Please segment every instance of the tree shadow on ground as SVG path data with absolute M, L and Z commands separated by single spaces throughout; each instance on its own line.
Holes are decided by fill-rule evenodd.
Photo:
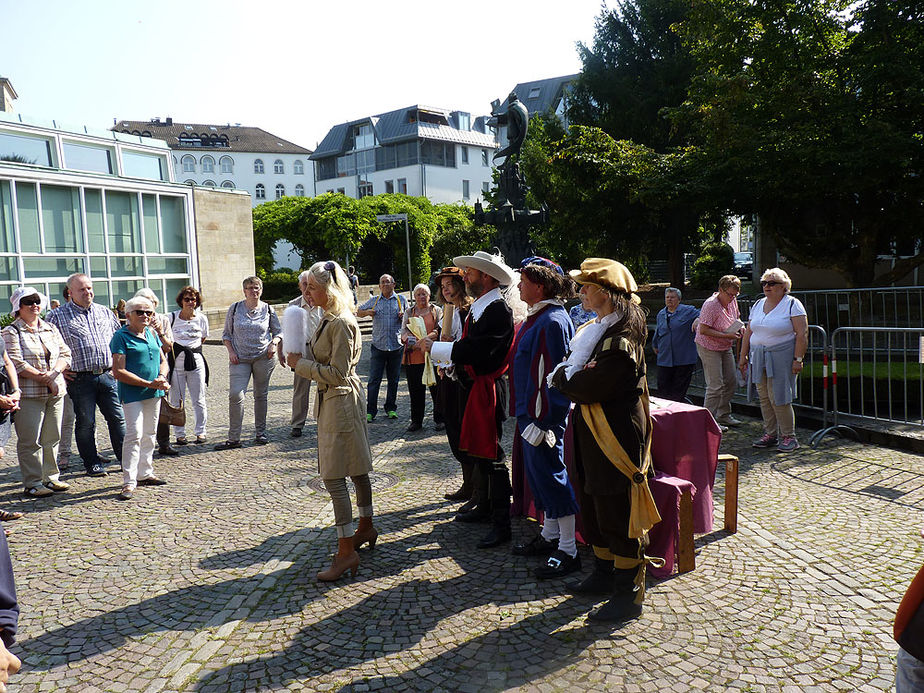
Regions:
M 29 669 L 44 670 L 77 662 L 99 654 L 116 650 L 130 640 L 155 632 L 196 630 L 218 626 L 233 620 L 265 621 L 300 612 L 309 603 L 324 596 L 329 586 L 314 581 L 314 572 L 327 566 L 331 549 L 337 544 L 333 530 L 310 527 L 270 537 L 256 546 L 220 553 L 202 560 L 199 566 L 209 570 L 234 570 L 274 560 L 292 561 L 291 565 L 277 570 L 206 584 L 191 585 L 69 624 L 20 641 L 17 650 L 24 654 Z M 404 569 L 426 559 L 435 551 L 411 551 L 411 547 L 427 540 L 417 535 L 397 541 L 386 551 L 375 550 L 380 559 L 373 561 L 365 550 L 361 579 L 371 579 Z M 376 520 L 382 527 L 407 525 L 415 521 L 412 515 L 439 509 L 442 504 L 433 504 L 377 516 Z M 259 604 L 259 617 L 251 616 L 250 608 Z

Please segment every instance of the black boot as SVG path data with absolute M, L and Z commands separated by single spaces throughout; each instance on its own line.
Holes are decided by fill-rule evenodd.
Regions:
M 607 595 L 612 594 L 614 587 L 614 566 L 611 560 L 602 559 L 595 556 L 593 572 L 580 582 L 569 583 L 565 586 L 572 594 L 579 595 Z
M 634 583 L 639 568 L 614 570 L 615 586 L 610 600 L 602 606 L 588 615 L 589 620 L 600 622 L 619 623 L 631 620 L 638 617 L 642 611 L 642 605 L 634 602 L 639 593 Z
M 461 464 L 463 478 L 463 482 L 461 486 L 457 491 L 445 494 L 444 498 L 451 501 L 469 501 L 472 497 L 472 483 L 471 481 L 473 464 L 466 462 Z

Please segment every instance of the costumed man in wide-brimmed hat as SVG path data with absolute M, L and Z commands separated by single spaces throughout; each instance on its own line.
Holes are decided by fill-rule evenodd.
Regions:
M 581 583 L 568 586 L 577 594 L 610 595 L 610 601 L 588 616 L 593 620 L 619 622 L 639 616 L 644 596 L 647 532 L 659 519 L 647 481 L 651 466 L 650 444 L 651 430 L 644 350 L 647 332 L 645 315 L 638 303 L 636 282 L 627 268 L 611 259 L 590 258 L 569 275 L 582 285 L 581 294 L 598 319 L 585 325 L 572 340 L 570 357 L 556 368 L 550 383 L 573 402 L 574 464 L 585 536 L 595 553 L 595 571 Z
M 499 290 L 516 282 L 516 275 L 500 256 L 477 250 L 472 256 L 461 256 L 453 258 L 453 264 L 463 269 L 466 292 L 475 299 L 462 327 L 462 337 L 452 342 L 421 341 L 421 348 L 428 350 L 437 366 L 445 368 L 454 365 L 467 394 L 460 435 L 459 447 L 478 467 L 487 485 L 492 529 L 478 544 L 478 548 L 493 548 L 511 540 L 510 503 L 511 485 L 504 452 L 501 447 L 502 424 L 506 416 L 508 393 L 505 375 L 508 365 L 508 357 L 514 335 L 513 313 Z

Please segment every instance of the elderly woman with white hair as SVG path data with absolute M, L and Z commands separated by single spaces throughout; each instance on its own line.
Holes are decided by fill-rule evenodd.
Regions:
M 69 485 L 60 480 L 57 457 L 66 384 L 62 373 L 71 366 L 71 352 L 57 328 L 39 317 L 48 300 L 33 287 L 22 287 L 13 292 L 11 299 L 15 321 L 3 330 L 3 340 L 11 361 L 16 369 L 22 393 L 18 412 L 14 418 L 17 435 L 17 452 L 26 496 L 39 497 L 68 490 Z
M 360 329 L 353 314 L 354 305 L 348 278 L 336 261 L 316 262 L 310 269 L 306 288 L 313 304 L 324 311 L 323 318 L 312 339 L 309 358 L 295 352 L 286 354 L 286 362 L 299 376 L 316 381 L 318 394 L 315 406 L 317 428 L 319 473 L 332 499 L 338 542 L 337 552 L 330 567 L 316 575 L 319 581 L 335 581 L 348 570 L 355 576 L 360 560 L 356 550 L 366 543 L 373 549 L 379 535 L 373 525 L 372 491 L 369 475 L 373 465 L 368 440 L 363 387 L 356 371 L 362 350 Z M 355 488 L 359 525 L 354 535 L 352 521 L 353 515 L 346 479 L 349 475 Z
M 434 376 L 432 382 L 424 382 L 427 375 L 426 365 L 428 354 L 424 351 L 416 348 L 418 341 L 424 339 L 436 340 L 439 334 L 439 324 L 442 317 L 442 308 L 430 302 L 431 292 L 428 286 L 422 283 L 414 286 L 413 293 L 414 303 L 404 314 L 400 335 L 400 339 L 405 348 L 404 359 L 405 371 L 411 403 L 411 421 L 406 430 L 413 432 L 421 429 L 425 410 L 425 394 L 428 386 L 434 406 L 433 415 L 436 430 L 444 429 L 442 417 L 436 405 L 437 400 L 435 375 L 431 365 L 429 374 Z
M 764 296 L 751 307 L 748 323 L 743 336 L 739 367 L 746 376 L 749 388 L 754 385 L 758 392 L 765 433 L 752 443 L 753 447 L 760 448 L 774 447 L 783 452 L 793 451 L 800 446 L 795 436 L 795 418 L 792 404 L 796 390 L 796 379 L 803 367 L 803 359 L 807 350 L 807 314 L 802 302 L 788 294 L 793 283 L 787 273 L 779 268 L 770 268 L 763 273 L 760 283 Z
M 126 303 L 126 325 L 116 332 L 109 343 L 112 356 L 112 375 L 117 381 L 126 427 L 122 453 L 123 484 L 119 496 L 119 500 L 132 500 L 137 485 L 158 486 L 167 483 L 154 475 L 153 456 L 161 397 L 170 387 L 167 379 L 168 363 L 159 338 L 149 326 L 155 315 L 153 303 L 146 298 L 135 296 Z
M 162 351 L 167 355 L 171 354 L 175 339 L 168 315 L 156 313 L 160 301 L 154 291 L 146 287 L 137 291 L 134 296 L 144 298 L 151 302 L 155 311 L 148 326 L 156 335 L 161 345 Z M 169 445 L 170 428 L 168 423 L 159 420 L 156 435 L 158 453 L 163 456 L 174 456 L 178 454 L 177 450 Z

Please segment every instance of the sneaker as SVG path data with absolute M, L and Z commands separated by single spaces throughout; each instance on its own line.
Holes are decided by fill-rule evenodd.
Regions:
M 374 415 L 369 413 L 366 414 L 366 419 L 367 423 L 372 423 L 372 422 L 374 419 Z
M 387 418 L 392 419 L 397 419 L 398 415 L 396 411 L 392 410 L 386 412 Z
M 31 497 L 43 497 L 52 495 L 53 493 L 51 490 L 42 486 L 37 487 L 29 488 L 23 491 L 23 495 Z
M 556 550 L 550 555 L 545 563 L 537 567 L 534 572 L 537 579 L 542 579 L 559 578 L 581 569 L 580 555 L 570 556 L 562 550 Z
M 778 441 L 777 436 L 765 432 L 765 434 L 752 442 L 752 447 L 757 448 L 769 448 L 777 445 Z
M 69 484 L 56 480 L 50 480 L 44 483 L 45 487 L 53 492 L 61 492 L 69 490 Z
M 741 425 L 742 421 L 736 418 L 731 415 L 728 415 L 718 419 L 718 423 L 730 427 L 736 427 Z
M 94 477 L 104 477 L 108 475 L 104 468 L 103 464 L 94 464 L 86 471 L 87 476 Z
M 784 436 L 780 441 L 777 447 L 777 450 L 783 452 L 789 452 L 798 449 L 800 445 L 797 439 L 792 436 Z

